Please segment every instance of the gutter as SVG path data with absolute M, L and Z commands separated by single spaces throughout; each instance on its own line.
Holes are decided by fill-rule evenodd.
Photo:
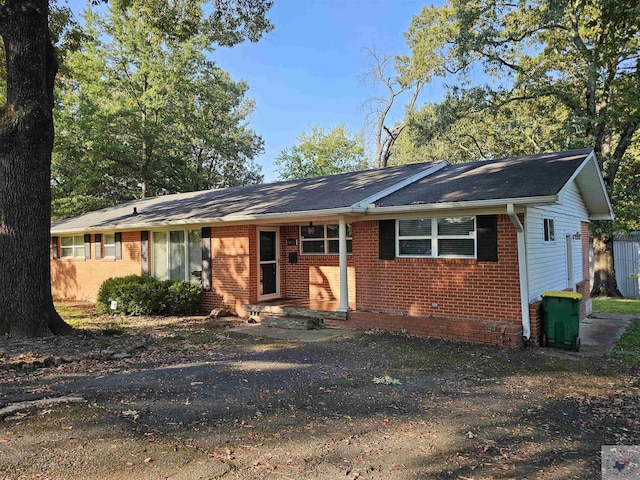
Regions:
M 529 293 L 528 278 L 525 233 L 523 225 L 515 212 L 515 208 L 513 203 L 507 203 L 507 214 L 516 228 L 517 236 L 518 263 L 519 269 L 520 296 L 521 304 L 521 311 L 523 331 L 523 338 L 529 341 L 531 334 L 529 308 Z
M 521 205 L 537 205 L 554 204 L 558 202 L 558 195 L 547 195 L 549 196 L 529 197 L 522 197 L 502 199 L 480 200 L 461 202 L 448 202 L 429 204 L 416 204 L 401 206 L 381 206 L 369 205 L 366 214 L 390 214 L 420 211 L 425 211 L 451 209 L 470 209 L 492 207 L 504 207 L 505 203 L 511 203 Z

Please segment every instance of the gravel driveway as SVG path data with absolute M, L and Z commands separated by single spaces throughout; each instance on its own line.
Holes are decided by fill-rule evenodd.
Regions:
M 16 346 L 0 344 L 4 368 L 0 370 L 0 408 L 21 400 L 75 396 L 85 401 L 40 407 L 8 415 L 0 423 L 0 478 L 111 478 L 338 479 L 509 479 L 600 479 L 600 449 L 603 444 L 640 444 L 640 372 L 627 368 L 606 357 L 582 358 L 549 349 L 511 350 L 372 332 L 313 342 L 262 338 L 229 331 L 228 326 L 203 320 L 137 328 L 119 337 L 89 335 L 56 339 L 59 355 L 37 354 L 38 346 L 33 344 L 29 361 L 17 362 Z M 65 359 L 64 350 L 77 352 Z

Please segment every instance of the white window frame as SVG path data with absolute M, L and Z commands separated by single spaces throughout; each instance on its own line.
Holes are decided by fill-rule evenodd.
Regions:
M 196 283 L 201 281 L 201 277 L 197 278 L 191 275 L 190 263 L 189 240 L 189 232 L 194 231 L 201 232 L 200 229 L 194 228 L 190 229 L 171 229 L 151 231 L 150 240 L 149 238 L 151 258 L 150 265 L 150 274 L 155 278 L 159 278 L 155 269 L 155 263 L 153 260 L 153 255 L 155 255 L 154 244 L 155 246 L 154 236 L 159 233 L 166 233 L 166 262 L 167 270 L 162 278 L 170 279 L 170 271 L 171 237 L 170 233 L 181 231 L 184 233 L 185 260 L 184 269 L 184 280 Z M 199 247 L 201 253 L 201 244 Z
M 556 239 L 555 217 L 543 217 L 543 243 L 550 244 L 555 243 Z M 547 228 L 549 224 L 550 228 Z
M 106 258 L 115 258 L 116 254 L 116 248 L 115 233 L 106 233 L 108 234 L 103 234 L 103 257 Z M 107 242 L 108 238 L 108 237 L 112 237 L 113 241 L 112 243 Z M 107 251 L 108 248 L 112 248 L 112 254 L 108 254 Z
M 396 252 L 396 257 L 405 258 L 446 258 L 477 259 L 477 220 L 476 216 L 470 215 L 459 215 L 461 216 L 433 217 L 417 217 L 396 219 L 395 226 Z M 473 219 L 474 229 L 467 235 L 439 235 L 438 228 L 438 221 L 444 218 L 469 218 Z M 473 239 L 474 255 L 440 255 L 438 249 L 438 241 L 449 239 Z M 409 236 L 400 236 L 400 222 L 404 220 L 431 220 L 431 235 Z M 400 250 L 401 240 L 431 240 L 431 255 L 421 254 L 402 254 Z
M 84 235 L 70 235 L 60 237 L 60 258 L 85 258 L 85 250 Z M 64 239 L 68 239 L 71 238 L 71 245 L 64 246 Z M 65 254 L 65 249 L 67 250 L 71 249 L 71 255 Z
M 328 230 L 327 227 L 332 226 L 339 228 L 339 224 L 330 223 L 325 224 L 314 224 L 313 228 L 323 228 L 323 237 L 305 239 L 303 236 L 303 229 L 308 228 L 308 225 L 299 225 L 300 247 L 300 255 L 335 255 L 335 256 L 339 255 L 339 251 L 335 252 L 329 252 L 329 242 L 334 241 L 339 242 L 339 237 L 327 237 Z M 324 252 L 304 252 L 304 242 L 319 242 L 324 241 Z M 352 235 L 346 237 L 347 242 L 351 241 L 353 240 Z M 351 224 L 347 224 L 347 232 L 352 229 Z M 353 253 L 348 251 L 346 255 L 350 255 Z

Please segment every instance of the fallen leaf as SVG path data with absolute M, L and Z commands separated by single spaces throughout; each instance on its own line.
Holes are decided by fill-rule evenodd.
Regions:
M 143 460 L 145 461 L 143 462 L 148 463 L 152 462 L 152 458 L 150 457 L 148 457 Z

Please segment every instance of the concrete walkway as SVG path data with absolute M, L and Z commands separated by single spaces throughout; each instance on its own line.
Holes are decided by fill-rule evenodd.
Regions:
M 306 330 L 280 328 L 263 326 L 258 323 L 229 329 L 228 332 L 234 332 L 252 335 L 258 337 L 269 338 L 278 340 L 295 341 L 306 343 L 318 342 L 343 338 L 352 336 L 355 332 L 352 330 L 329 328 Z
M 608 355 L 614 347 L 617 341 L 622 335 L 627 327 L 635 316 L 606 313 L 594 312 L 587 318 L 580 323 L 580 329 L 581 349 L 579 354 L 583 356 L 595 356 Z

